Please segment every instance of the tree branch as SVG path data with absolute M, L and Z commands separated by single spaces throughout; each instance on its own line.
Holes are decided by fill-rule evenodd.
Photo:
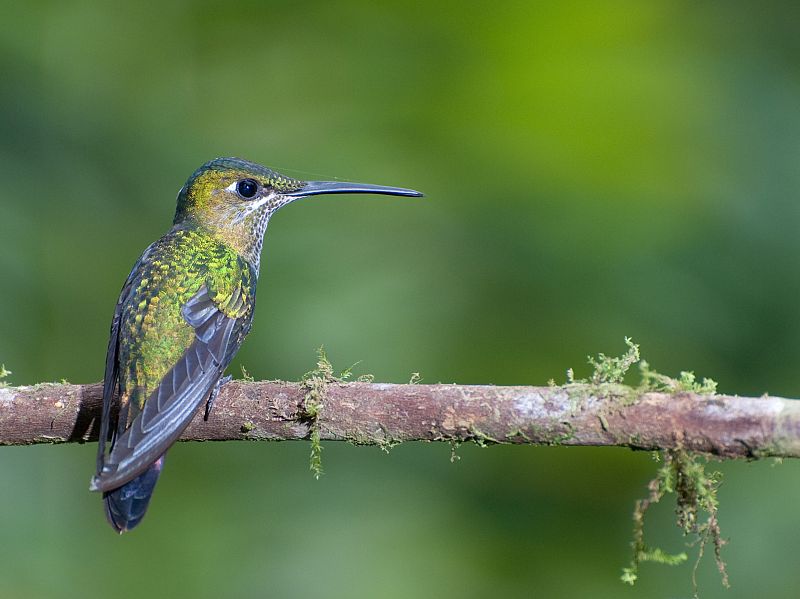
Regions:
M 208 422 L 198 415 L 181 438 L 199 441 L 308 439 L 314 426 L 322 440 L 346 440 L 359 444 L 388 445 L 405 441 L 431 441 L 493 443 L 617 446 L 651 450 L 679 448 L 727 457 L 800 457 L 800 401 L 765 396 L 754 398 L 719 395 L 700 395 L 688 392 L 666 393 L 647 392 L 620 385 L 571 384 L 560 387 L 497 387 L 493 386 L 350 383 L 317 380 L 313 383 L 257 382 L 231 382 L 222 388 Z M 96 441 L 101 405 L 102 385 L 42 384 L 33 387 L 0 387 L 0 445 Z M 309 398 L 323 405 L 319 412 L 309 409 Z

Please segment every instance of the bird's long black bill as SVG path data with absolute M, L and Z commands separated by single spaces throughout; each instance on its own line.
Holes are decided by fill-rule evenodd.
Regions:
M 422 197 L 423 194 L 414 190 L 402 188 L 349 182 L 309 181 L 302 188 L 287 195 L 297 198 L 315 195 L 330 194 L 372 194 L 415 197 Z

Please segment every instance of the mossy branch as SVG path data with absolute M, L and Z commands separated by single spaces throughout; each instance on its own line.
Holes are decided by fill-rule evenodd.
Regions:
M 528 444 L 586 446 L 619 446 L 658 452 L 663 464 L 650 484 L 648 497 L 638 502 L 634 514 L 633 558 L 621 578 L 631 584 L 637 579 L 639 563 L 649 561 L 675 565 L 688 559 L 685 553 L 671 555 L 644 543 L 644 517 L 649 506 L 674 492 L 678 503 L 678 523 L 683 533 L 697 538 L 700 558 L 709 540 L 725 584 L 728 580 L 720 554 L 722 544 L 716 510 L 716 475 L 706 475 L 700 456 L 727 458 L 800 457 L 800 401 L 767 396 L 754 398 L 714 394 L 714 381 L 697 381 L 691 372 L 674 379 L 655 373 L 645 362 L 639 362 L 643 383 L 637 388 L 619 382 L 638 359 L 638 348 L 629 341 L 629 351 L 621 358 L 598 357 L 591 379 L 576 379 L 571 374 L 566 385 L 508 387 L 436 384 L 384 384 L 361 381 L 345 382 L 349 369 L 337 377 L 322 352 L 316 369 L 308 373 L 301 383 L 234 381 L 222 387 L 209 420 L 197 416 L 182 436 L 182 440 L 209 441 L 254 440 L 312 440 L 311 467 L 317 477 L 321 471 L 321 441 L 342 440 L 386 449 L 404 441 L 443 441 L 455 448 L 467 440 L 483 446 L 494 444 Z M 91 441 L 98 437 L 102 384 L 79 385 L 59 383 L 14 387 L 0 384 L 0 446 Z M 708 515 L 704 522 L 698 517 L 699 511 Z
M 621 580 L 634 585 L 642 561 L 677 565 L 689 559 L 686 553 L 671 554 L 645 544 L 644 519 L 649 507 L 671 493 L 676 496 L 678 528 L 699 547 L 692 578 L 695 591 L 694 574 L 709 542 L 713 547 L 715 560 L 726 587 L 729 579 L 720 551 L 724 543 L 718 522 L 717 493 L 719 473 L 706 473 L 705 462 L 712 458 L 800 457 L 800 401 L 764 395 L 759 398 L 717 395 L 715 382 L 707 378 L 699 382 L 692 372 L 681 372 L 678 379 L 659 374 L 640 358 L 639 346 L 626 338 L 627 352 L 618 358 L 600 354 L 587 360 L 594 370 L 590 378 L 577 379 L 570 368 L 565 385 L 500 387 L 475 385 L 419 384 L 420 376 L 414 373 L 409 384 L 374 384 L 369 374 L 350 382 L 353 366 L 337 375 L 321 347 L 316 367 L 298 383 L 276 381 L 256 382 L 243 370 L 244 380 L 226 384 L 221 390 L 210 419 L 194 418 L 181 440 L 212 441 L 249 440 L 311 440 L 311 469 L 318 478 L 322 471 L 321 441 L 341 440 L 388 449 L 404 441 L 444 441 L 452 446 L 451 460 L 457 459 L 456 448 L 469 440 L 483 447 L 492 444 L 527 444 L 587 446 L 619 446 L 652 451 L 662 464 L 648 487 L 649 495 L 636 503 L 634 514 L 633 555 L 629 566 L 623 569 Z M 63 382 L 13 388 L 1 380 L 12 373 L 0 365 L 0 446 L 91 441 L 98 437 L 102 384 L 76 385 Z M 638 363 L 642 382 L 636 388 L 622 383 L 631 367 Z
M 222 388 L 208 422 L 197 417 L 183 434 L 182 440 L 208 441 L 309 439 L 315 426 L 322 441 L 340 440 L 382 446 L 408 441 L 478 442 L 483 445 L 496 443 L 589 446 L 621 446 L 645 450 L 679 450 L 704 453 L 724 458 L 800 457 L 800 401 L 768 396 L 746 397 L 707 394 L 676 387 L 668 391 L 651 391 L 615 383 L 576 383 L 545 387 L 519 386 L 511 387 L 435 384 L 389 384 L 343 381 L 318 375 L 311 383 L 233 381 Z M 14 445 L 89 441 L 97 438 L 101 401 L 101 384 L 81 385 L 58 383 L 16 387 L 0 387 L 0 445 Z M 324 409 L 308 405 L 309 400 L 324 397 Z

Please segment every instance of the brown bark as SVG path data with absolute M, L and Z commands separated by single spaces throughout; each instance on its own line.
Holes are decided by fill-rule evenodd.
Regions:
M 308 416 L 309 384 L 277 382 L 231 382 L 222 389 L 208 422 L 198 415 L 184 433 L 182 440 L 281 440 L 308 439 L 312 425 L 318 427 L 322 440 L 346 440 L 360 444 L 386 445 L 406 441 L 429 441 L 616 446 L 655 450 L 680 447 L 725 457 L 800 457 L 800 401 L 767 396 L 756 398 L 716 395 L 641 392 L 621 385 L 569 385 L 562 387 L 496 387 L 492 386 L 349 383 L 331 381 L 317 387 L 323 407 L 316 418 Z M 44 384 L 31 387 L 0 387 L 0 445 L 96 441 L 101 403 L 101 385 Z

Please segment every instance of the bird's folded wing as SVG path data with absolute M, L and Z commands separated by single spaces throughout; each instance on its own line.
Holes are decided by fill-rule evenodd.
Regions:
M 113 316 L 105 364 L 102 415 L 97 454 L 97 471 L 100 472 L 105 460 L 105 446 L 109 439 L 109 433 L 112 428 L 112 403 L 119 384 L 119 331 L 123 308 L 130 295 L 141 264 L 147 259 L 155 244 L 153 244 L 144 251 L 142 255 L 132 268 L 120 293 Z
M 101 465 L 91 484 L 93 490 L 107 491 L 118 487 L 139 475 L 177 440 L 226 368 L 232 356 L 229 345 L 238 345 L 243 319 L 226 316 L 215 303 L 205 284 L 182 307 L 182 315 L 185 321 L 195 329 L 195 339 L 147 399 L 142 410 L 127 429 L 114 440 L 110 453 L 106 456 L 99 454 Z M 103 428 L 107 432 L 109 415 L 104 399 Z

